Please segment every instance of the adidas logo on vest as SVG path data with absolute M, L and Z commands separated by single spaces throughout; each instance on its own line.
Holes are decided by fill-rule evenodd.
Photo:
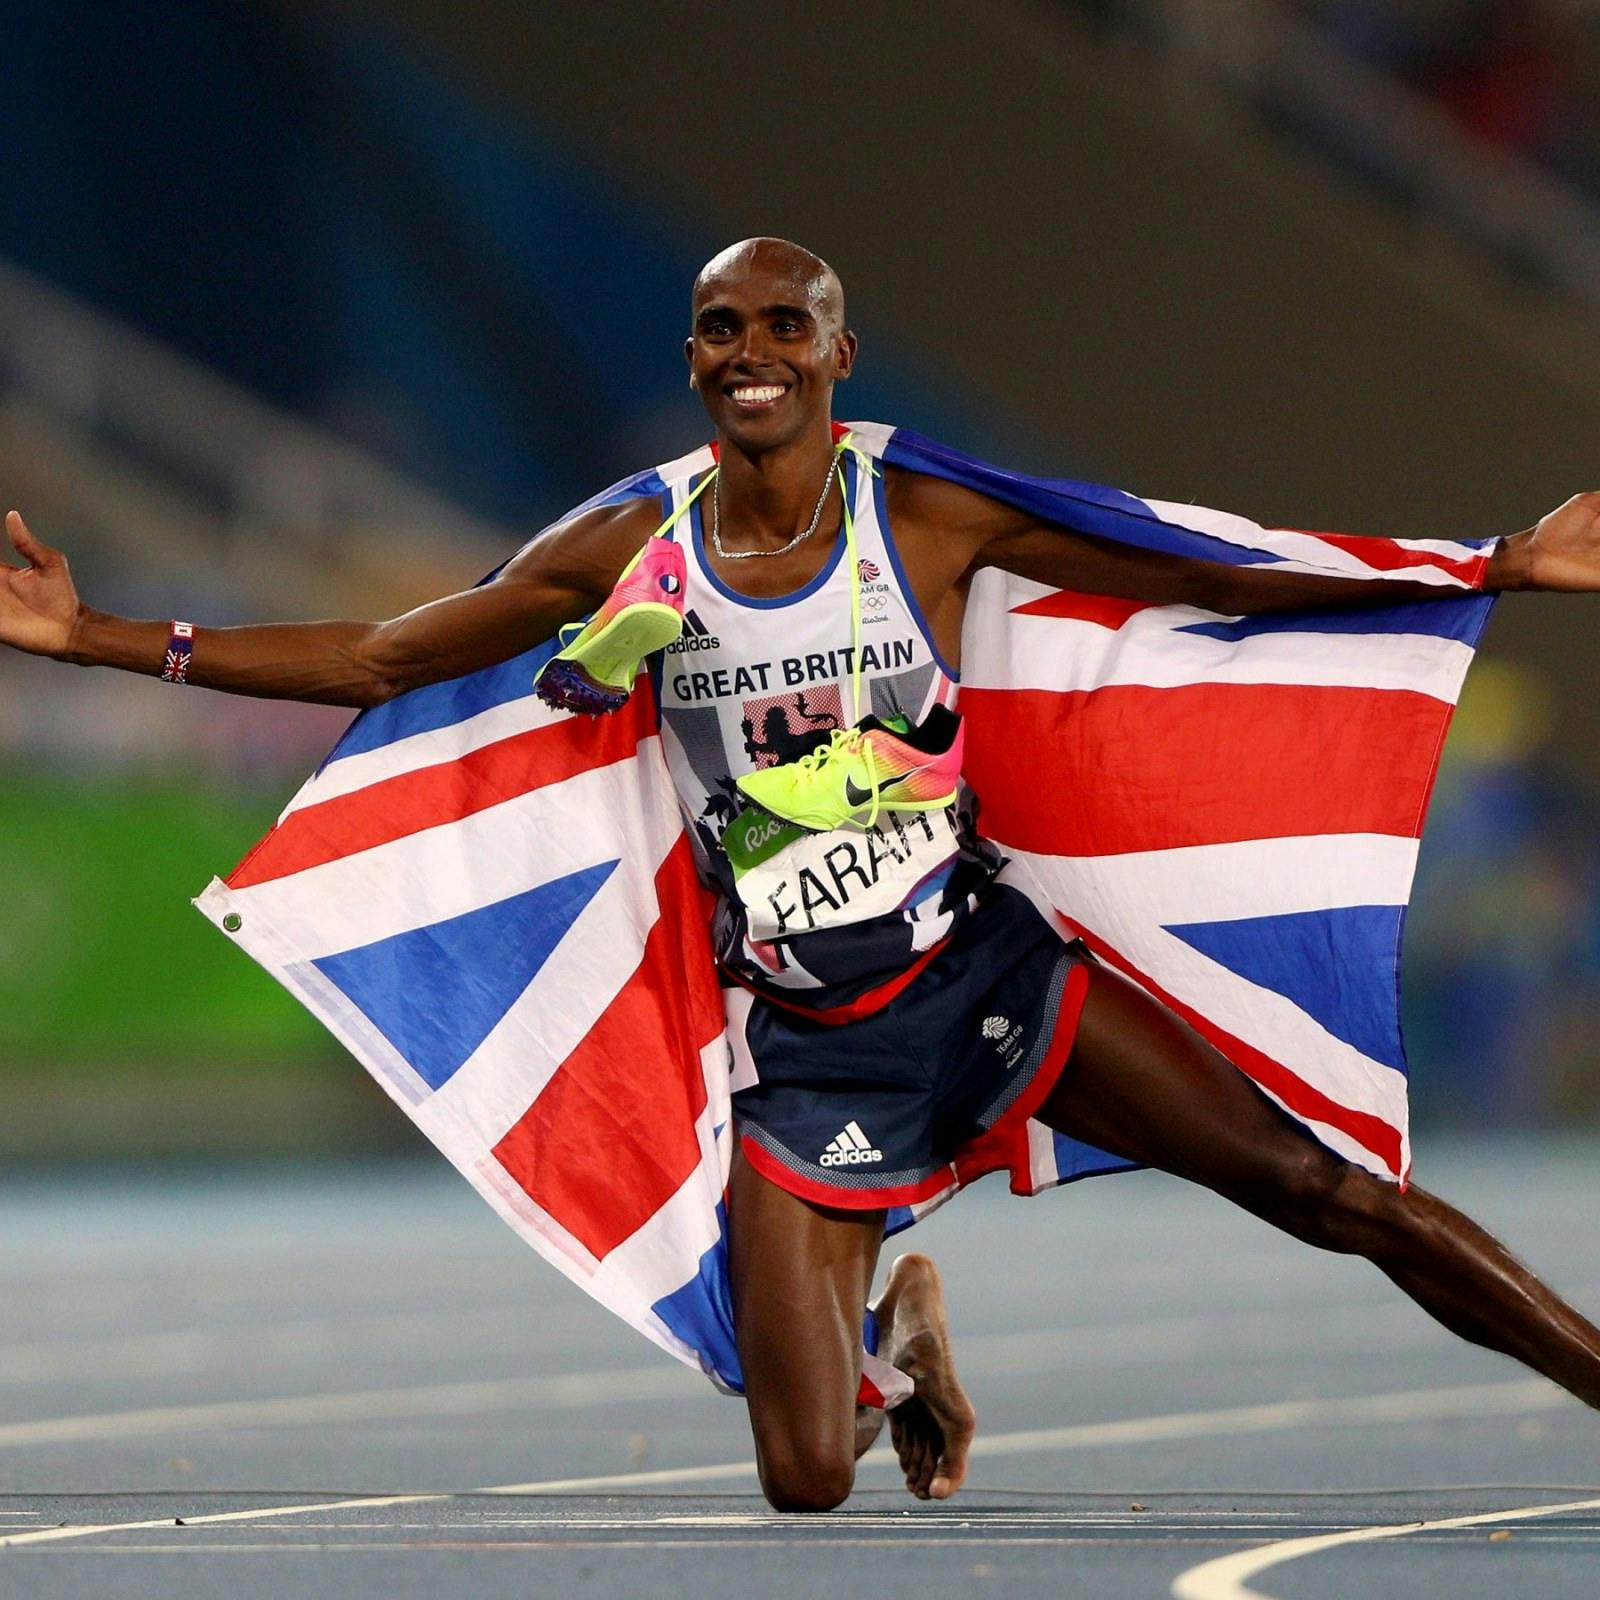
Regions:
M 719 648 L 722 641 L 711 633 L 694 609 L 686 610 L 684 631 L 680 638 L 665 646 L 667 653 L 677 654 Z
M 883 1158 L 881 1150 L 872 1147 L 870 1142 L 856 1121 L 852 1121 L 831 1141 L 821 1155 L 820 1164 L 826 1167 L 834 1167 L 881 1162 Z

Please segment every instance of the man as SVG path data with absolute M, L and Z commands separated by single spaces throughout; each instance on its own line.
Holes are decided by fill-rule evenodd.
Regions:
M 818 874 L 828 832 L 799 839 L 817 889 L 743 900 L 719 832 L 736 810 L 729 779 L 825 737 L 798 765 L 811 775 L 861 757 L 862 730 L 936 761 L 953 746 L 923 736 L 952 694 L 970 586 L 987 567 L 1060 588 L 1230 615 L 1351 603 L 1348 579 L 1177 558 L 1069 532 L 941 478 L 884 468 L 881 485 L 835 441 L 830 399 L 857 356 L 837 276 L 812 254 L 782 240 L 750 239 L 709 262 L 695 283 L 689 373 L 716 430 L 719 469 L 684 545 L 688 605 L 729 664 L 718 672 L 664 668 L 660 703 L 673 774 L 718 900 L 717 948 L 742 1016 L 735 1047 L 748 1071 L 734 1101 L 742 1138 L 728 1193 L 734 1315 L 761 1480 L 776 1507 L 823 1510 L 841 1502 L 880 1417 L 857 1418 L 860 1336 L 889 1203 L 870 1177 L 877 1164 L 919 1172 L 1022 1112 L 1113 1157 L 1188 1177 L 1318 1247 L 1366 1256 L 1436 1318 L 1466 1338 L 1513 1356 L 1600 1407 L 1600 1331 L 1552 1294 L 1474 1223 L 1428 1194 L 1382 1181 L 1315 1142 L 1197 1033 L 1138 988 L 1069 950 L 1018 895 L 993 883 L 997 861 L 963 804 L 946 813 L 891 812 L 871 874 L 834 855 L 832 889 Z M 241 627 L 170 637 L 167 624 L 104 616 L 79 602 L 65 562 L 11 513 L 7 531 L 25 566 L 0 573 L 0 642 L 57 659 L 172 677 L 227 691 L 362 707 L 511 658 L 604 604 L 660 520 L 653 498 L 592 509 L 535 540 L 489 583 L 389 621 Z M 876 1308 L 888 1358 L 915 1381 L 915 1397 L 891 1414 L 891 1429 L 913 1494 L 942 1499 L 961 1485 L 976 1420 L 952 1365 L 937 1275 L 924 1257 L 900 1259 Z M 1484 587 L 1600 590 L 1600 495 L 1581 495 L 1492 551 Z M 777 622 L 822 664 L 794 694 L 754 677 L 740 696 L 739 666 Z M 870 670 L 859 586 L 865 582 L 917 637 Z M 943 1054 L 952 1019 L 981 1021 L 1021 1076 L 998 1078 L 994 1053 Z M 912 872 L 933 861 L 926 894 L 886 909 L 867 892 L 892 861 Z M 1383 579 L 1382 599 L 1434 599 L 1426 583 Z M 819 1156 L 797 1154 L 810 1119 L 837 1136 Z

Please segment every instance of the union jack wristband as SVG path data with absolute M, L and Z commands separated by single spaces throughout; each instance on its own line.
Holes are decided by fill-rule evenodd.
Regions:
M 193 647 L 194 625 L 174 620 L 171 624 L 171 631 L 160 676 L 163 681 L 174 684 L 186 684 Z

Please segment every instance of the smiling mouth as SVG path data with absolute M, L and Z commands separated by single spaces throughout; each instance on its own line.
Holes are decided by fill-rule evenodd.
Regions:
M 742 409 L 757 410 L 775 405 L 788 391 L 788 385 L 739 385 L 727 391 L 731 400 Z

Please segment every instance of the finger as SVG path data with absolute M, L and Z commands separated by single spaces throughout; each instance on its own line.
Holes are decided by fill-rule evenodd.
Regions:
M 11 544 L 30 566 L 37 568 L 47 565 L 53 553 L 32 534 L 19 512 L 12 510 L 6 516 L 6 531 Z

